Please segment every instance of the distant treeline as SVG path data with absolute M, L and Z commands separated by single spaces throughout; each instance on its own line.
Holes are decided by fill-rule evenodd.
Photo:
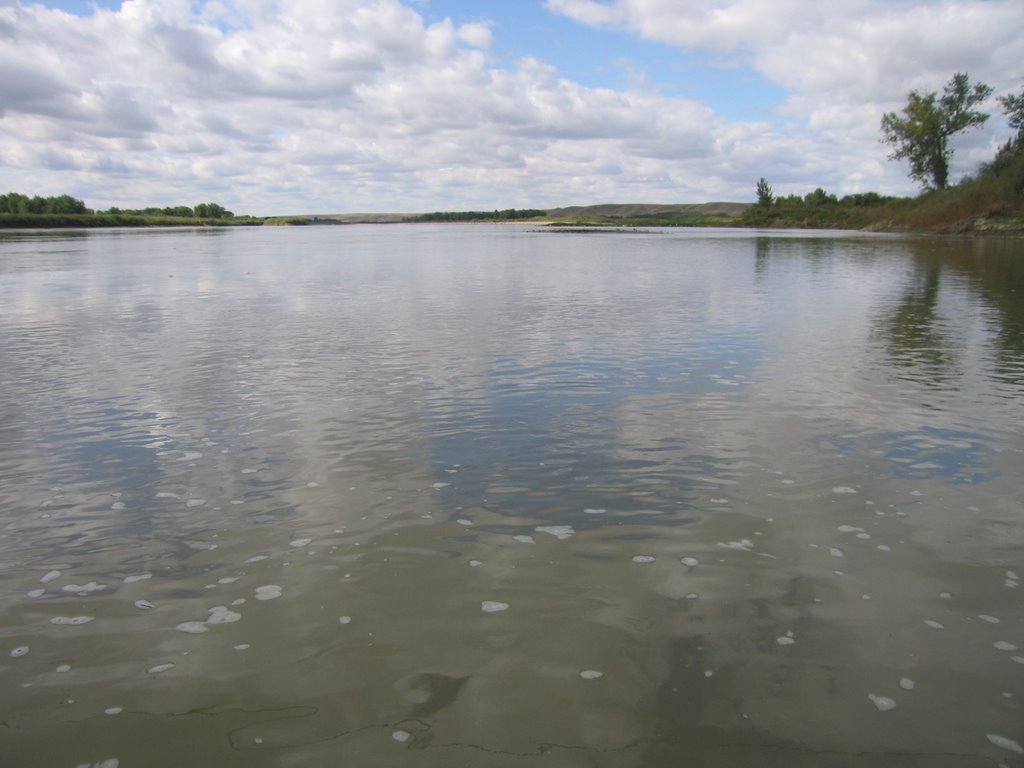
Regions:
M 537 218 L 546 216 L 546 211 L 537 209 L 507 209 L 490 211 L 435 212 L 407 218 L 403 221 L 410 222 L 456 222 L 479 221 L 505 221 Z
M 25 215 L 54 214 L 83 214 L 92 213 L 86 207 L 84 202 L 66 194 L 52 197 L 29 196 L 15 192 L 0 195 L 0 214 L 18 214 Z
M 878 219 L 877 210 L 897 202 L 898 198 L 880 195 L 873 192 L 853 194 L 839 198 L 820 187 L 803 196 L 793 195 L 775 197 L 766 181 L 762 178 L 758 184 L 758 204 L 747 209 L 737 222 L 742 226 L 793 226 L 811 228 L 829 227 L 844 228 L 857 228 L 869 225 Z
M 139 209 L 122 209 L 114 206 L 105 211 L 92 211 L 83 201 L 66 194 L 48 197 L 30 196 L 15 192 L 0 195 L 0 228 L 43 228 L 165 226 L 242 225 L 262 224 L 263 219 L 246 216 L 238 216 L 217 203 L 201 203 L 192 207 L 186 206 L 150 207 Z

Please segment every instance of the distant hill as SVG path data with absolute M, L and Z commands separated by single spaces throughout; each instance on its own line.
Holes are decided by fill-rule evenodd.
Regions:
M 586 206 L 574 206 L 547 210 L 548 217 L 600 216 L 622 218 L 642 217 L 656 215 L 687 214 L 700 214 L 710 216 L 739 216 L 753 204 L 747 203 L 716 202 L 694 204 L 605 204 Z

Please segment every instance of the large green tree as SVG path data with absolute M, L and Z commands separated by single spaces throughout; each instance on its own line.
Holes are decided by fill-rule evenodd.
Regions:
M 971 127 L 981 126 L 989 117 L 974 108 L 991 94 L 992 88 L 982 83 L 971 85 L 967 73 L 957 73 L 946 86 L 941 97 L 935 92 L 922 94 L 915 90 L 909 92 L 907 103 L 900 114 L 891 112 L 884 115 L 881 124 L 884 142 L 895 147 L 889 158 L 895 160 L 909 159 L 911 169 L 910 176 L 925 188 L 943 189 L 948 185 L 949 164 L 953 153 L 948 144 L 950 137 Z

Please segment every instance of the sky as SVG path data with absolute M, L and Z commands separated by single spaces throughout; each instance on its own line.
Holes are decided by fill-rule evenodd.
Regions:
M 543 208 L 604 203 L 687 203 L 754 200 L 757 179 L 766 177 L 777 194 L 805 194 L 820 186 L 833 193 L 916 194 L 905 164 L 887 160 L 890 149 L 879 141 L 881 115 L 903 107 L 909 90 L 940 91 L 957 71 L 994 87 L 986 127 L 955 137 L 951 179 L 956 181 L 990 158 L 1011 134 L 994 95 L 1024 91 L 1024 8 L 1019 0 L 480 0 L 53 0 L 40 3 L 0 0 L 0 192 L 75 196 L 94 209 L 218 203 L 238 213 L 271 214 Z

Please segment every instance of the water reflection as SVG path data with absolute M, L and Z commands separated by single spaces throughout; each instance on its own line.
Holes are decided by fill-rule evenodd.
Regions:
M 1014 298 L 1023 281 L 1011 242 L 671 231 L 595 237 L 530 232 L 528 228 L 416 226 L 115 235 L 0 244 L 0 535 L 2 746 L 17 764 L 147 764 L 188 744 L 194 765 L 367 764 L 518 765 L 533 757 L 558 765 L 869 765 L 897 754 L 902 764 L 1011 764 L 1019 734 L 1024 617 L 1018 600 L 1024 530 L 1019 503 L 1022 317 Z

